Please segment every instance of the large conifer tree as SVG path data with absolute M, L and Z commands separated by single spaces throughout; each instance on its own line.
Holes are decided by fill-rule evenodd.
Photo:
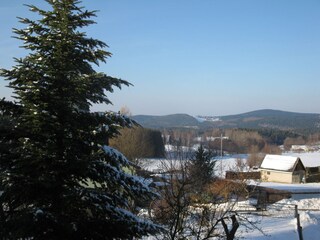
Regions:
M 138 237 L 157 230 L 157 225 L 143 221 L 127 210 L 128 203 L 137 196 L 149 196 L 152 192 L 139 178 L 125 173 L 123 169 L 131 164 L 122 154 L 107 146 L 107 140 L 118 133 L 118 127 L 132 125 L 130 119 L 108 112 L 104 114 L 92 113 L 88 110 L 92 103 L 110 103 L 106 94 L 123 85 L 130 85 L 127 81 L 111 77 L 94 70 L 93 66 L 105 61 L 111 54 L 103 49 L 108 46 L 103 42 L 89 37 L 80 29 L 94 23 L 91 19 L 96 13 L 78 6 L 81 2 L 74 0 L 45 0 L 49 5 L 49 10 L 43 10 L 33 6 L 27 6 L 42 18 L 35 20 L 20 17 L 20 22 L 27 26 L 23 29 L 14 29 L 17 38 L 23 41 L 23 46 L 28 52 L 27 57 L 15 59 L 16 65 L 10 70 L 1 69 L 1 76 L 9 81 L 9 86 L 14 90 L 15 102 L 0 101 L 0 115 L 2 123 L 0 127 L 1 134 L 0 171 L 0 236 L 9 239 L 108 239 Z

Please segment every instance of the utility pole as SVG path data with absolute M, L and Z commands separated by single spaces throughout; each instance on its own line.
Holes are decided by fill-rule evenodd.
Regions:
M 223 135 L 221 132 L 220 139 L 220 166 L 221 178 L 223 178 L 223 141 L 224 139 L 228 139 L 228 137 L 223 136 Z
M 220 141 L 220 152 L 221 158 L 220 162 L 221 178 L 223 178 L 223 165 L 222 161 L 224 160 L 222 160 L 223 154 L 222 150 L 223 152 L 223 136 L 221 132 Z
M 220 137 L 221 143 L 221 149 L 220 147 L 221 151 L 220 149 L 221 157 L 222 159 L 223 154 L 222 150 L 223 152 L 223 137 L 222 133 Z

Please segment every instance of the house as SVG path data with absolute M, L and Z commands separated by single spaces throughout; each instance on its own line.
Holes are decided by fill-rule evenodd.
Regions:
M 300 158 L 298 157 L 287 156 L 277 155 L 266 155 L 259 169 L 261 173 L 261 177 L 262 181 L 272 182 L 287 183 L 301 183 L 305 182 L 306 176 L 306 170 Z

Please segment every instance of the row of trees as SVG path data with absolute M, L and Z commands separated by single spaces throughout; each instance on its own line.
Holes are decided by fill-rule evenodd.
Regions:
M 145 158 L 164 158 L 166 154 L 165 155 L 163 140 L 177 148 L 175 154 L 167 155 L 167 157 L 173 157 L 177 159 L 189 158 L 191 149 L 188 151 L 181 149 L 179 153 L 179 147 L 182 148 L 181 144 L 187 144 L 196 143 L 195 139 L 200 141 L 206 143 L 207 147 L 212 150 L 215 154 L 219 153 L 221 146 L 221 141 L 219 136 L 214 142 L 210 138 L 210 134 L 218 135 L 220 130 L 214 130 L 210 133 L 206 133 L 200 140 L 194 137 L 193 141 L 191 138 L 197 134 L 196 130 L 185 130 L 181 131 L 175 130 L 162 130 L 166 134 L 173 134 L 171 135 L 166 135 L 167 138 L 162 139 L 161 133 L 157 130 L 145 129 L 138 126 L 134 128 L 127 128 L 120 130 L 121 135 L 110 140 L 110 145 L 121 151 L 126 156 L 137 165 L 142 165 L 140 159 Z M 239 145 L 242 149 L 246 149 L 245 153 L 249 153 L 249 157 L 245 164 L 251 168 L 260 165 L 266 153 L 267 154 L 282 154 L 280 149 L 277 145 L 268 144 L 267 140 L 260 135 L 260 131 L 258 132 L 250 130 L 225 130 L 224 134 L 229 135 L 228 139 L 223 139 L 223 150 L 229 152 L 241 152 Z M 298 135 L 290 134 L 295 137 L 287 137 L 283 140 L 284 148 L 289 151 L 292 145 L 314 144 L 319 142 L 319 137 L 320 135 L 315 133 L 307 138 Z M 274 134 L 274 131 L 261 130 L 265 136 L 269 133 Z M 207 142 L 203 140 L 207 138 Z
M 162 137 L 160 132 L 156 130 L 148 129 L 143 128 L 139 126 L 136 126 L 132 128 L 124 128 L 120 130 L 120 134 L 116 137 L 109 140 L 109 145 L 117 149 L 125 155 L 129 160 L 138 164 L 138 166 L 140 162 L 139 160 L 143 158 L 165 158 L 165 150 Z
M 172 129 L 168 130 L 166 129 L 161 131 L 163 135 L 165 143 L 174 145 L 187 146 L 191 146 L 200 143 L 204 145 L 208 148 L 214 151 L 220 151 L 221 147 L 221 135 L 224 137 L 223 142 L 223 150 L 230 153 L 251 153 L 257 149 L 262 152 L 268 152 L 270 148 L 276 149 L 277 147 L 271 139 L 260 134 L 258 131 L 243 129 L 229 129 L 221 130 L 217 129 L 209 130 L 205 132 L 200 132 L 194 129 Z
M 259 152 L 266 153 L 281 153 L 279 146 L 283 145 L 285 150 L 290 150 L 292 145 L 302 145 L 306 144 L 310 145 L 319 144 L 320 140 L 320 133 L 314 133 L 306 135 L 299 133 L 274 129 L 260 129 L 256 130 L 248 129 L 214 129 L 205 131 L 201 131 L 194 129 L 164 129 L 162 132 L 166 144 L 169 144 L 181 146 L 192 146 L 199 143 L 199 142 L 208 147 L 209 149 L 219 151 L 221 147 L 221 141 L 220 139 L 221 135 L 228 138 L 223 140 L 223 150 L 232 153 L 255 153 Z

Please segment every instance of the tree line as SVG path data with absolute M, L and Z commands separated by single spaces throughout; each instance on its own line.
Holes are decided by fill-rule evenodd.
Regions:
M 122 152 L 128 159 L 135 162 L 142 158 L 165 158 L 165 151 L 162 136 L 160 131 L 149 129 L 143 128 L 139 126 L 136 126 L 132 128 L 124 128 L 120 130 L 120 134 L 115 138 L 109 140 L 110 145 Z
M 316 132 L 310 133 L 304 133 L 265 128 L 257 129 L 208 129 L 204 131 L 195 129 L 184 129 L 176 128 L 174 129 L 165 129 L 161 130 L 164 137 L 165 144 L 181 145 L 186 146 L 192 146 L 200 143 L 212 150 L 220 151 L 221 145 L 221 141 L 220 137 L 223 136 L 223 151 L 231 153 L 248 153 L 255 152 L 276 153 L 280 153 L 279 146 L 283 145 L 286 150 L 290 149 L 292 145 L 311 144 L 316 144 L 320 142 L 320 133 Z

